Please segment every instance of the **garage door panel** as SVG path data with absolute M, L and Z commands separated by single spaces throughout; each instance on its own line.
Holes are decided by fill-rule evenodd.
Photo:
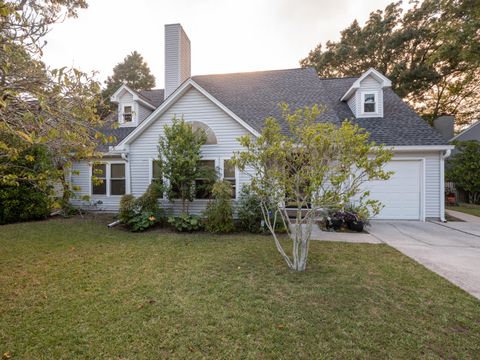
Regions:
M 420 219 L 421 215 L 421 196 L 422 162 L 418 160 L 392 160 L 383 168 L 388 171 L 395 171 L 390 180 L 380 181 L 372 181 L 367 183 L 365 188 L 370 191 L 370 198 L 374 200 L 378 200 L 385 206 L 376 218 L 381 219 Z

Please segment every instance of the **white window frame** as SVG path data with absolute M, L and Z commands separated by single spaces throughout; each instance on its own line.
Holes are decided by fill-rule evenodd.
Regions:
M 148 183 L 149 185 L 152 184 L 153 176 L 153 162 L 155 161 L 159 161 L 159 159 L 157 158 L 150 157 L 149 160 L 149 176 Z M 166 178 L 164 177 L 162 177 L 162 181 L 165 186 L 168 182 Z M 164 190 L 163 194 L 162 199 L 166 200 L 167 198 L 166 192 Z
M 231 199 L 233 200 L 237 200 L 239 196 L 239 171 L 237 166 L 235 166 L 235 197 Z M 220 179 L 223 180 L 224 178 L 224 165 L 225 161 L 228 161 L 233 159 L 230 157 L 222 157 L 219 159 L 220 167 L 219 165 L 220 173 Z
M 121 127 L 133 127 L 137 126 L 138 122 L 138 104 L 134 102 L 122 102 L 124 103 L 119 103 L 118 120 L 119 123 Z M 132 120 L 131 122 L 125 122 L 124 119 L 124 108 L 128 106 L 132 107 L 131 108 Z
M 220 162 L 218 157 L 201 157 L 200 161 L 201 160 L 210 161 L 214 161 L 215 171 L 217 171 L 220 167 Z M 211 200 L 209 199 L 197 199 L 195 196 L 194 201 L 203 201 L 207 202 Z
M 365 115 L 369 116 L 376 115 L 380 115 L 379 108 L 379 100 L 380 102 L 379 96 L 379 92 L 375 90 L 371 90 L 373 91 L 362 91 L 361 94 L 361 102 L 360 107 L 361 105 L 360 111 L 361 115 Z M 373 94 L 375 98 L 375 104 L 374 102 L 375 107 L 375 111 L 373 112 L 366 112 L 364 111 L 365 99 L 366 95 L 371 95 L 369 94 Z
M 111 178 L 111 164 L 123 164 L 125 167 L 125 194 L 129 194 L 129 188 L 128 184 L 129 182 L 127 162 L 123 161 L 113 161 L 106 161 L 90 162 L 89 165 L 90 169 L 89 186 L 89 193 L 90 197 L 107 197 L 118 198 L 124 195 L 111 195 L 111 186 L 110 182 Z M 93 186 L 92 182 L 93 172 L 93 164 L 106 164 L 106 172 L 105 176 L 106 186 L 106 194 L 93 194 Z

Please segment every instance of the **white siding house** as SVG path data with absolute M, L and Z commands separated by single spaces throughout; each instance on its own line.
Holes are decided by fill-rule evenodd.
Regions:
M 74 163 L 70 182 L 78 188 L 75 205 L 106 211 L 117 211 L 122 194 L 142 195 L 152 181 L 154 160 L 158 158 L 158 141 L 174 117 L 208 128 L 216 140 L 201 149 L 203 159 L 212 162 L 223 178 L 225 161 L 232 158 L 234 152 L 242 150 L 238 138 L 245 135 L 259 136 L 265 117 L 274 116 L 281 120 L 278 104 L 285 101 L 292 109 L 316 104 L 325 105 L 326 110 L 318 120 L 339 124 L 346 119 L 369 131 L 372 140 L 391 148 L 395 156 L 385 167 L 395 173 L 388 181 L 373 181 L 366 185 L 371 192 L 371 197 L 386 205 L 377 218 L 420 220 L 431 218 L 444 219 L 444 161 L 452 148 L 439 133 L 429 126 L 392 92 L 390 80 L 374 69 L 370 69 L 356 78 L 319 79 L 314 69 L 294 69 L 248 73 L 190 76 L 190 41 L 179 23 L 165 26 L 165 90 L 150 90 L 149 98 L 123 84 L 111 98 L 118 105 L 117 115 L 113 121 L 118 122 L 119 128 L 110 132 L 117 137 L 116 143 L 106 149 L 100 165 L 95 165 L 104 171 L 101 184 L 92 183 L 93 160 Z M 243 185 L 249 182 L 250 176 L 235 169 L 235 189 L 237 198 Z M 209 200 L 197 199 L 190 206 L 190 212 L 201 214 Z M 182 205 L 163 199 L 163 206 L 177 214 Z M 287 125 L 281 124 L 286 132 Z

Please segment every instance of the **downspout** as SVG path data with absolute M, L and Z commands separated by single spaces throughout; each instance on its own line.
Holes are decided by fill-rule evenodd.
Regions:
M 440 170 L 440 221 L 442 222 L 446 222 L 445 215 L 445 159 L 449 157 L 451 155 L 451 151 L 452 150 L 448 149 L 441 155 Z
M 121 157 L 126 163 L 128 176 L 127 191 L 128 194 L 131 194 L 131 170 L 129 161 L 128 157 L 128 153 L 124 152 L 121 153 Z

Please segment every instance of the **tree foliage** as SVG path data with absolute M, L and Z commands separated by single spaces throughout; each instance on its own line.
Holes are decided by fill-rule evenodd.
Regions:
M 174 118 L 171 125 L 164 125 L 164 136 L 160 137 L 159 144 L 159 165 L 161 173 L 166 182 L 165 187 L 166 193 L 169 199 L 180 199 L 182 203 L 182 211 L 188 214 L 188 206 L 195 196 L 195 180 L 199 178 L 204 178 L 208 179 L 207 184 L 213 184 L 215 175 L 208 170 L 200 166 L 201 154 L 201 148 L 205 143 L 207 139 L 206 133 L 203 129 L 193 130 L 191 124 L 186 122 L 182 119 Z
M 315 67 L 320 77 L 357 76 L 372 67 L 383 73 L 392 80 L 394 90 L 428 120 L 433 119 L 444 113 L 455 114 L 459 124 L 470 122 L 480 115 L 480 7 L 478 0 L 425 0 L 421 2 L 414 0 L 412 8 L 404 12 L 401 7 L 402 1 L 389 4 L 383 11 L 379 10 L 371 13 L 369 19 L 363 27 L 355 20 L 350 26 L 342 31 L 340 42 L 328 41 L 323 48 L 321 43 L 300 62 L 303 67 Z
M 473 140 L 468 141 L 457 141 L 453 143 L 455 145 L 457 152 L 449 159 L 448 159 L 446 171 L 446 178 L 450 181 L 454 182 L 456 186 L 466 191 L 468 195 L 470 203 L 478 203 L 480 200 L 480 142 Z
M 288 127 L 290 134 L 284 135 L 276 118 L 267 118 L 262 132 L 257 139 L 246 135 L 239 140 L 246 149 L 235 155 L 235 162 L 240 170 L 252 169 L 251 187 L 259 198 L 264 220 L 274 239 L 277 248 L 291 269 L 301 271 L 305 270 L 312 227 L 321 209 L 335 208 L 344 209 L 355 199 L 357 207 L 376 215 L 382 207 L 378 201 L 369 198 L 369 192 L 361 186 L 367 181 L 375 179 L 388 179 L 390 174 L 381 168 L 392 157 L 391 152 L 368 140 L 369 135 L 357 126 L 346 121 L 339 127 L 330 123 L 323 123 L 315 121 L 323 110 L 317 106 L 300 108 L 292 112 L 286 104 L 282 104 L 283 118 Z M 284 250 L 276 233 L 276 226 L 278 222 L 282 223 L 292 241 L 292 259 Z M 287 204 L 295 209 L 295 219 L 291 219 L 286 209 Z
M 208 204 L 204 214 L 205 218 L 205 229 L 210 232 L 215 233 L 228 233 L 234 230 L 232 199 L 231 197 L 232 193 L 232 187 L 230 182 L 226 181 L 218 181 L 213 186 L 212 191 L 213 199 Z
M 51 69 L 41 61 L 42 49 L 45 43 L 43 38 L 53 24 L 67 17 L 76 17 L 78 9 L 88 7 L 84 0 L 48 0 L 44 1 L 25 0 L 13 2 L 0 1 L 0 165 L 0 183 L 17 186 L 21 181 L 34 179 L 25 179 L 21 173 L 15 173 L 11 171 L 24 150 L 37 145 L 45 146 L 52 159 L 55 170 L 47 173 L 35 173 L 40 179 L 48 175 L 52 181 L 61 181 L 68 191 L 65 172 L 73 160 L 88 158 L 96 154 L 97 141 L 106 142 L 110 140 L 97 130 L 103 125 L 96 112 L 100 88 L 98 83 L 89 75 L 72 68 Z M 65 191 L 66 197 L 71 192 Z
M 44 175 L 52 171 L 52 166 L 51 159 L 45 146 L 36 145 L 22 151 L 17 159 L 13 161 L 8 169 L 9 173 L 4 174 L 7 178 L 10 173 L 16 178 L 20 177 L 23 179 L 16 184 L 0 183 L 0 224 L 31 220 L 44 219 L 50 214 L 52 206 L 52 187 L 48 181 L 49 177 Z
M 151 90 L 155 85 L 155 78 L 151 73 L 150 69 L 140 53 L 134 51 L 124 58 L 123 62 L 119 63 L 114 67 L 112 76 L 108 77 L 105 83 L 106 85 L 103 95 L 106 100 L 123 84 L 125 84 L 134 90 Z

